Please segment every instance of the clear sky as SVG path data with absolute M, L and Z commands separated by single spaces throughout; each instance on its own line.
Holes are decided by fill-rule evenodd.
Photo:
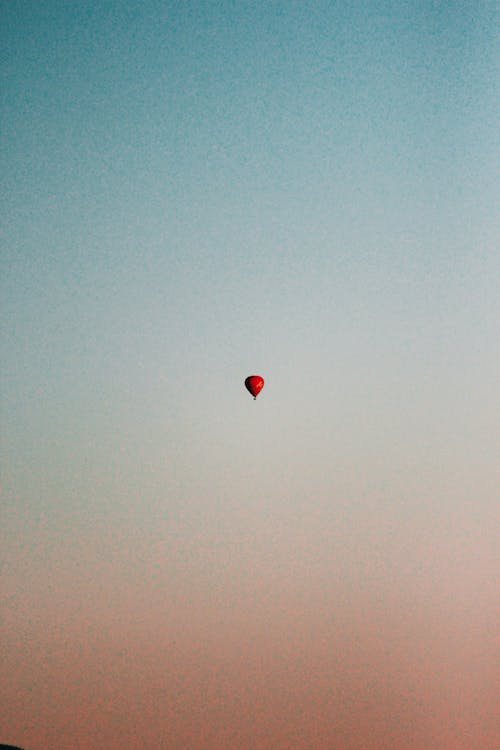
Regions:
M 493 750 L 500 742 L 496 713 L 500 454 L 500 237 L 498 217 L 498 11 L 494 2 L 209 1 L 9 2 L 1 2 L 2 292 L 2 667 L 0 741 L 40 750 Z M 243 379 L 256 372 L 267 382 L 256 402 L 243 389 Z

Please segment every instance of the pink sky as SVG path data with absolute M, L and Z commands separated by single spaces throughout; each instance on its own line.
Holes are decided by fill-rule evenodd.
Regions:
M 498 685 L 494 566 L 494 535 L 464 507 L 438 526 L 423 533 L 408 554 L 408 535 L 416 531 L 400 527 L 394 537 L 375 516 L 358 534 L 356 544 L 377 531 L 379 545 L 351 550 L 348 543 L 328 545 L 319 518 L 280 524 L 274 516 L 258 541 L 252 531 L 235 541 L 220 531 L 198 541 L 180 527 L 168 543 L 167 527 L 158 531 L 158 541 L 137 564 L 141 574 L 122 570 L 128 554 L 118 535 L 86 540 L 87 552 L 73 535 L 55 545 L 53 531 L 40 527 L 40 545 L 51 553 L 40 566 L 24 572 L 26 592 L 7 591 L 18 603 L 7 617 L 1 714 L 8 719 L 2 738 L 31 750 L 73 750 L 138 748 L 276 750 L 335 750 L 493 750 L 500 736 L 496 716 Z M 99 570 L 93 558 L 105 538 L 107 562 Z M 51 580 L 52 609 L 41 607 Z

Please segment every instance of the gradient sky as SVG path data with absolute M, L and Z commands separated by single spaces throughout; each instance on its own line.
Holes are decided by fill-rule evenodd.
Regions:
M 498 12 L 494 2 L 203 1 L 20 2 L 1 2 L 2 144 L 2 593 L 0 741 L 38 750 L 493 750 L 500 742 L 497 714 L 498 598 L 500 236 L 498 218 Z M 245 376 L 259 372 L 267 385 L 255 403 L 242 387 Z

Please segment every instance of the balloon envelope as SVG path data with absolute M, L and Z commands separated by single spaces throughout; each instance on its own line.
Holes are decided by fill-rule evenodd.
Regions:
M 245 380 L 245 386 L 250 393 L 255 399 L 260 392 L 264 386 L 264 380 L 261 376 L 257 375 L 250 375 Z

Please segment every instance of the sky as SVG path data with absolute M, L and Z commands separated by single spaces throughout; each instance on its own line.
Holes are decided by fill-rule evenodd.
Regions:
M 497 710 L 500 417 L 500 234 L 498 216 L 498 8 L 490 0 L 379 2 L 220 0 L 78 2 L 1 2 L 1 62 L 2 242 L 1 283 L 2 561 L 0 741 L 32 750 L 432 750 L 493 750 L 500 742 Z M 247 374 L 262 374 L 266 386 L 255 402 L 242 386 Z

